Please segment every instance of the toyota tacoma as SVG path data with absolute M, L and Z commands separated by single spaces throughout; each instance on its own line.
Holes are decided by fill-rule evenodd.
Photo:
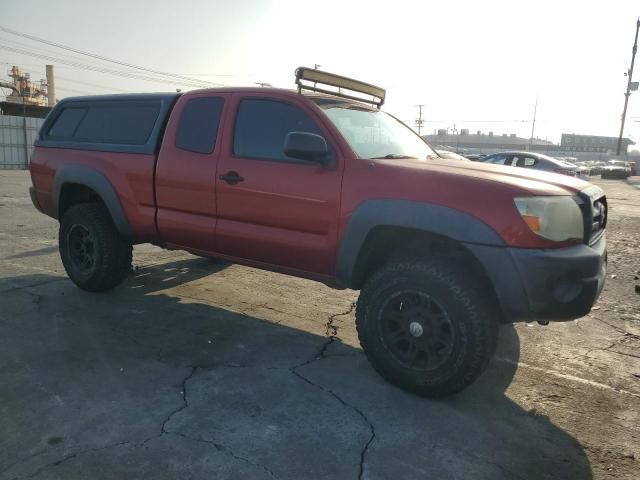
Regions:
M 113 95 L 66 98 L 55 106 L 41 128 L 30 164 L 32 201 L 37 209 L 59 221 L 59 252 L 68 277 L 81 289 L 94 292 L 112 289 L 131 271 L 132 245 L 146 243 L 319 281 L 335 288 L 360 290 L 355 317 L 361 347 L 375 370 L 392 383 L 423 396 L 444 396 L 464 389 L 482 373 L 495 351 L 499 322 L 545 322 L 575 319 L 588 313 L 601 292 L 605 276 L 607 201 L 602 189 L 566 175 L 443 159 L 407 126 L 380 109 L 386 92 L 377 86 L 302 66 L 296 70 L 297 89 L 249 88 L 219 88 L 182 93 Z

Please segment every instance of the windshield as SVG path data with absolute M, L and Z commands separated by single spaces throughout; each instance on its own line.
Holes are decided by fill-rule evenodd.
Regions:
M 626 166 L 624 162 L 623 161 L 612 160 L 608 162 L 607 162 L 609 166 L 618 166 L 622 167 Z
M 408 127 L 390 115 L 380 111 L 370 109 L 346 102 L 338 102 L 332 103 L 318 102 L 320 107 L 339 130 L 360 158 L 414 158 L 419 159 L 438 158 L 437 154 L 414 132 Z

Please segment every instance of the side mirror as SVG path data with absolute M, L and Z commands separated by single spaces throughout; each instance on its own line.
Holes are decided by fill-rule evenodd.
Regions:
M 306 132 L 291 132 L 286 135 L 284 146 L 284 152 L 287 156 L 298 159 L 324 164 L 328 158 L 328 146 L 326 141 L 322 136 Z

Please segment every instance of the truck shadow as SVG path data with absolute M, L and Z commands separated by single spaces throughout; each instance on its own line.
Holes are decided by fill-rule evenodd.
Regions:
M 178 460 L 181 455 L 190 458 L 234 451 L 228 462 L 250 458 L 251 464 L 262 466 L 279 478 L 345 478 L 365 468 L 368 478 L 458 478 L 491 479 L 533 478 L 592 479 L 590 465 L 580 443 L 544 416 L 524 409 L 504 393 L 514 377 L 519 356 L 519 342 L 515 329 L 508 324 L 501 329 L 499 358 L 473 386 L 452 398 L 437 400 L 418 398 L 386 383 L 372 371 L 358 348 L 337 340 L 327 347 L 328 339 L 320 334 L 212 305 L 167 290 L 186 283 L 196 282 L 226 266 L 203 259 L 188 259 L 138 269 L 124 286 L 106 294 L 88 294 L 77 289 L 66 279 L 43 274 L 14 278 L 20 287 L 0 293 L 3 334 L 0 344 L 0 383 L 6 389 L 0 398 L 0 429 L 4 434 L 0 471 L 16 476 L 30 475 L 46 464 L 54 465 L 41 478 L 69 478 L 80 472 L 90 478 L 108 478 L 104 472 L 118 472 L 121 479 L 131 475 L 128 465 L 146 464 L 151 476 L 208 478 L 211 472 L 198 462 Z M 167 462 L 166 438 L 176 441 L 169 451 L 174 461 Z M 114 447 L 100 456 L 84 452 Z M 202 451 L 208 441 L 217 448 Z M 130 448 L 119 450 L 124 441 Z

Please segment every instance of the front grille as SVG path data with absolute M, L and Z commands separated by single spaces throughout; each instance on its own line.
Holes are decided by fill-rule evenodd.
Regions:
M 585 230 L 584 243 L 588 245 L 592 245 L 598 242 L 604 233 L 607 225 L 608 210 L 607 199 L 602 190 L 596 186 L 591 186 L 581 192 L 581 207 L 584 217 Z
M 606 197 L 599 198 L 592 202 L 590 216 L 590 225 L 588 225 L 588 230 L 586 238 L 589 245 L 592 245 L 596 243 L 604 233 L 607 222 L 607 215 L 608 213 Z

